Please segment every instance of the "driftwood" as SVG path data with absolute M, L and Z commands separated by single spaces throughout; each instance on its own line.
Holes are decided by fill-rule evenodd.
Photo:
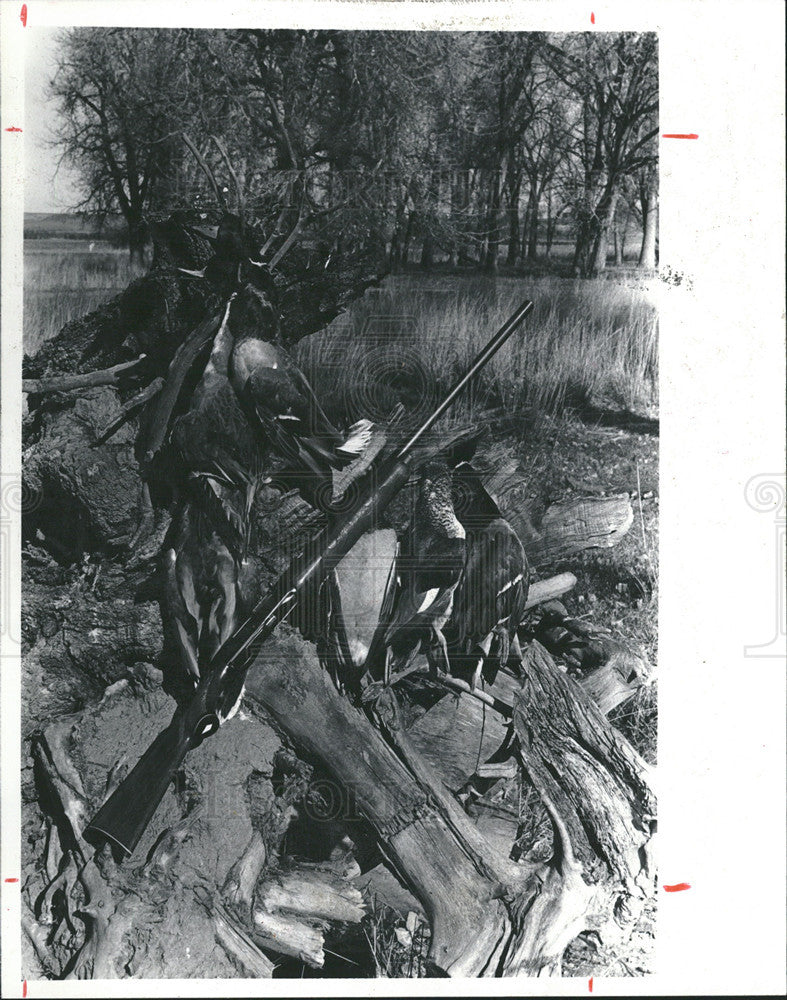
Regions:
M 609 660 L 582 680 L 582 687 L 599 707 L 605 715 L 609 715 L 615 708 L 635 695 L 651 678 L 648 666 L 644 659 L 621 644 L 618 650 L 611 655 Z
M 143 354 L 133 360 L 117 364 L 109 368 L 80 374 L 66 375 L 37 379 L 23 379 L 22 384 L 23 392 L 27 394 L 45 395 L 54 393 L 98 386 L 119 385 L 123 376 L 135 372 L 147 362 L 147 356 Z
M 528 649 L 524 685 L 515 706 L 514 721 L 524 765 L 535 787 L 555 804 L 576 854 L 591 865 L 602 861 L 628 896 L 635 897 L 642 889 L 651 869 L 647 852 L 655 811 L 654 797 L 647 784 L 648 767 L 626 740 L 612 729 L 588 695 L 555 668 L 552 660 L 540 644 L 534 641 Z
M 645 782 L 646 767 L 624 740 L 613 731 L 586 695 L 558 671 L 543 648 L 536 645 L 527 666 L 532 670 L 514 705 L 514 720 L 524 766 L 553 818 L 556 853 L 549 864 L 515 864 L 489 846 L 414 744 L 403 723 L 394 694 L 388 689 L 369 702 L 374 721 L 338 694 L 304 642 L 292 634 L 269 644 L 247 683 L 248 697 L 260 703 L 297 747 L 324 766 L 342 788 L 352 790 L 359 811 L 376 830 L 381 849 L 422 904 L 431 922 L 430 962 L 443 973 L 472 976 L 533 973 L 554 967 L 568 942 L 621 892 L 628 898 L 643 891 L 645 849 L 650 836 L 653 802 Z M 556 779 L 546 763 L 549 758 L 558 761 Z M 591 873 L 598 883 L 585 882 Z
M 106 442 L 146 404 L 155 397 L 164 385 L 164 381 L 161 377 L 157 377 L 124 404 L 119 415 L 108 424 L 101 433 L 94 444 L 94 448 Z
M 565 572 L 546 579 L 531 583 L 525 608 L 528 610 L 538 605 L 555 599 L 566 594 L 576 586 L 577 580 L 573 574 Z
M 549 567 L 586 549 L 613 547 L 624 537 L 633 523 L 633 511 L 627 494 L 609 497 L 583 496 L 553 503 L 544 509 L 537 499 L 528 495 L 527 480 L 518 463 L 505 448 L 496 448 L 487 460 L 492 462 L 484 478 L 486 487 L 523 542 L 532 566 L 539 568 Z
M 535 504 L 517 500 L 515 491 L 497 497 L 504 514 L 522 539 L 532 565 L 539 567 L 551 566 L 586 549 L 613 547 L 622 539 L 633 523 L 633 512 L 628 495 L 609 497 L 582 497 L 551 504 L 538 519 Z
M 615 638 L 592 623 L 571 617 L 559 601 L 549 601 L 541 605 L 541 618 L 535 628 L 535 635 L 550 653 L 561 658 L 569 666 L 586 672 L 581 684 L 605 714 L 609 714 L 614 708 L 631 697 L 652 679 L 652 669 L 642 651 L 631 644 Z
M 633 511 L 627 494 L 611 497 L 582 497 L 551 505 L 544 514 L 539 525 L 540 537 L 538 544 L 534 548 L 534 558 L 543 562 L 556 562 L 565 557 L 588 548 L 607 548 L 616 545 L 633 524 Z

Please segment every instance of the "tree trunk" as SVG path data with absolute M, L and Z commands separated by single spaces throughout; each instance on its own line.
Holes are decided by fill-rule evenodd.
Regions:
M 509 188 L 508 221 L 509 234 L 507 260 L 508 266 L 515 266 L 520 256 L 519 225 L 519 203 L 521 191 L 521 180 L 517 179 L 515 185 Z
M 529 199 L 529 229 L 527 243 L 527 257 L 528 261 L 535 261 L 537 254 L 540 198 L 540 194 L 534 184 L 531 184 Z
M 496 273 L 498 266 L 498 242 L 499 238 L 498 227 L 498 217 L 500 197 L 499 171 L 493 171 L 490 181 L 488 210 L 486 223 L 487 237 L 487 245 L 485 257 L 485 269 L 491 273 Z
M 547 221 L 546 230 L 545 253 L 546 258 L 550 257 L 554 237 L 554 233 L 556 221 L 553 217 L 552 208 L 552 195 L 550 190 L 547 196 Z
M 471 210 L 472 194 L 471 173 L 470 169 L 464 169 L 461 176 L 462 205 L 463 215 L 460 227 L 460 235 L 458 255 L 458 262 L 460 266 L 466 266 L 472 263 L 468 248 L 467 229 L 477 229 L 476 220 L 472 217 Z
M 146 243 L 146 226 L 141 216 L 127 219 L 128 229 L 128 243 L 132 270 L 141 272 L 144 268 L 144 255 Z
M 454 170 L 451 174 L 450 181 L 450 212 L 449 235 L 449 266 L 453 269 L 457 267 L 459 262 L 459 245 L 460 222 L 462 215 L 462 179 L 458 171 Z
M 407 215 L 407 222 L 404 236 L 402 244 L 401 261 L 403 268 L 407 268 L 409 261 L 410 244 L 412 239 L 415 215 L 415 211 L 409 211 Z
M 400 268 L 402 261 L 402 247 L 404 231 L 404 201 L 397 206 L 396 216 L 391 239 L 391 243 L 389 257 L 389 265 L 391 270 L 395 272 Z
M 593 249 L 590 276 L 595 276 L 605 269 L 607 260 L 609 236 L 617 200 L 617 192 L 608 190 L 602 198 L 596 210 L 596 220 Z
M 427 231 L 424 237 L 420 265 L 421 269 L 425 271 L 429 271 L 433 268 L 434 262 L 434 240 L 431 231 Z
M 655 180 L 646 190 L 645 195 L 641 200 L 643 223 L 643 236 L 638 266 L 644 269 L 654 269 L 656 265 L 656 245 L 658 222 L 658 195 Z
M 623 244 L 625 240 L 625 233 L 623 229 L 623 223 L 620 217 L 621 214 L 619 202 L 615 215 L 612 229 L 613 233 L 613 244 L 614 262 L 616 266 L 622 266 L 623 262 Z
M 592 212 L 584 206 L 579 209 L 577 223 L 577 232 L 574 256 L 572 266 L 575 275 L 585 277 L 590 276 L 591 268 L 592 251 L 596 233 L 596 219 Z

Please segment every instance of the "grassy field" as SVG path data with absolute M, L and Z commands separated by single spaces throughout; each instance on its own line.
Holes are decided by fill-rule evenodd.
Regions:
M 603 279 L 588 281 L 553 278 L 424 277 L 407 275 L 388 278 L 380 289 L 371 290 L 323 334 L 299 345 L 298 359 L 320 395 L 328 397 L 336 408 L 357 408 L 361 372 L 366 393 L 371 383 L 381 395 L 371 403 L 382 412 L 390 402 L 383 388 L 401 366 L 401 382 L 410 379 L 427 398 L 445 389 L 465 368 L 486 340 L 526 297 L 532 299 L 536 307 L 524 325 L 492 361 L 475 395 L 464 402 L 464 409 L 496 405 L 513 414 L 557 414 L 569 407 L 597 406 L 651 413 L 657 405 L 658 368 L 656 315 L 644 288 Z
M 389 277 L 380 288 L 371 290 L 323 334 L 299 344 L 298 359 L 320 395 L 329 398 L 336 416 L 349 417 L 360 404 L 383 411 L 393 400 L 384 390 L 394 368 L 400 368 L 399 379 L 417 386 L 422 404 L 445 388 L 466 366 L 484 341 L 524 298 L 532 298 L 536 307 L 525 325 L 493 360 L 476 394 L 464 402 L 465 411 L 494 404 L 512 413 L 557 414 L 569 407 L 597 406 L 651 412 L 657 404 L 658 367 L 656 315 L 643 286 L 603 279 L 588 281 L 554 278 L 427 277 L 406 275 Z M 126 252 L 78 240 L 28 239 L 25 250 L 24 347 L 31 354 L 70 320 L 98 307 L 134 278 Z M 365 372 L 365 398 L 358 399 L 360 371 Z M 369 385 L 379 398 L 369 399 Z
M 137 275 L 132 272 L 128 252 L 97 241 L 63 237 L 26 240 L 24 250 L 24 297 L 23 340 L 25 353 L 35 353 L 39 346 L 58 332 L 66 323 L 87 313 L 110 299 Z

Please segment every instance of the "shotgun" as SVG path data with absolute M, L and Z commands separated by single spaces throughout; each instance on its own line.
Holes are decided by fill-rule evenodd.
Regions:
M 212 657 L 190 698 L 177 709 L 169 726 L 162 731 L 87 826 L 83 837 L 93 843 L 108 841 L 126 855 L 132 854 L 187 753 L 215 732 L 230 715 L 242 696 L 246 674 L 269 635 L 290 615 L 304 594 L 313 593 L 326 574 L 348 553 L 364 533 L 374 527 L 381 512 L 410 478 L 412 457 L 418 443 L 517 328 L 533 308 L 533 302 L 525 301 L 482 349 L 466 373 L 412 436 L 388 459 L 353 508 L 317 534 L 276 581 L 246 619 Z

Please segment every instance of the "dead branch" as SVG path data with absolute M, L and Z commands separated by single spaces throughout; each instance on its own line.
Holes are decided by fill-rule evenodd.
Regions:
M 555 599 L 567 593 L 576 586 L 577 579 L 572 573 L 566 572 L 549 578 L 531 583 L 525 608 L 526 611 L 538 605 Z
M 187 134 L 183 133 L 182 137 L 185 143 L 191 152 L 200 168 L 212 187 L 217 203 L 222 210 L 226 210 L 226 203 L 213 172 L 208 165 L 196 146 Z
M 121 376 L 126 375 L 138 369 L 146 363 L 148 357 L 144 354 L 131 361 L 121 363 L 109 368 L 80 374 L 56 376 L 46 379 L 24 379 L 22 383 L 23 392 L 27 394 L 36 394 L 43 395 L 77 389 L 120 384 Z
M 148 402 L 155 397 L 164 385 L 164 378 L 158 377 L 143 388 L 123 406 L 119 415 L 106 426 L 92 446 L 97 447 L 106 442 Z
M 216 939 L 228 954 L 239 962 L 251 977 L 263 979 L 270 978 L 276 965 L 265 956 L 251 939 L 235 922 L 223 907 L 219 904 L 214 904 L 210 909 Z

